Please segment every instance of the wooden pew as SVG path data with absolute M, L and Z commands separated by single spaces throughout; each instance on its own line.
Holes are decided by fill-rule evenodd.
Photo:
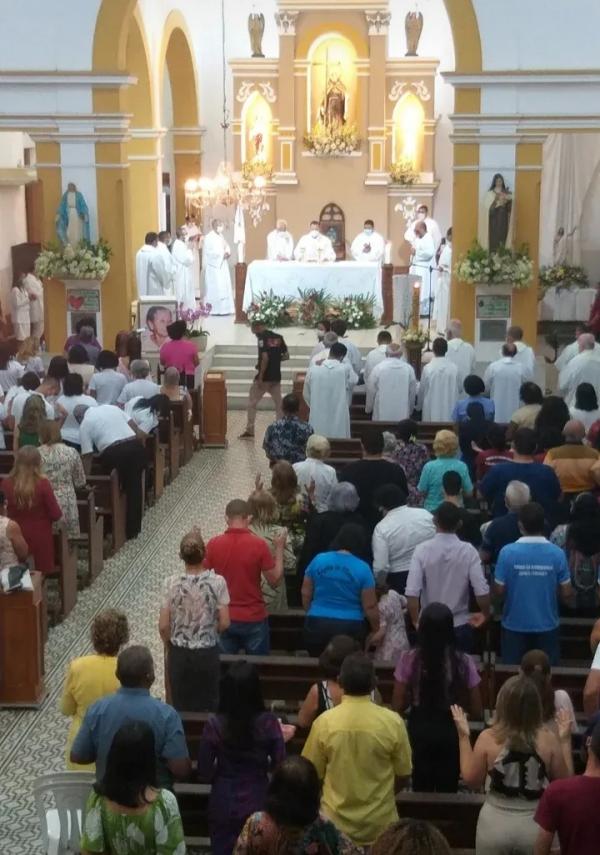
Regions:
M 180 461 L 183 466 L 191 460 L 193 453 L 193 423 L 190 414 L 190 404 L 185 398 L 182 401 L 170 401 L 170 410 L 173 415 L 175 428 L 179 432 L 181 437 Z
M 397 436 L 397 422 L 376 422 L 364 420 L 351 420 L 351 436 L 361 438 L 374 431 L 385 432 L 390 432 Z M 453 430 L 455 426 L 451 423 L 433 423 L 419 422 L 417 432 L 417 439 L 429 447 L 431 447 L 436 433 L 441 430 Z
M 57 525 L 58 530 L 54 535 L 54 568 L 52 572 L 44 574 L 44 582 L 50 578 L 57 579 L 59 584 L 60 602 L 60 615 L 63 619 L 73 610 L 77 600 L 77 550 L 68 540 L 65 522 L 59 521 Z
M 203 412 L 202 414 L 203 402 L 202 387 L 201 385 L 189 391 L 192 402 L 192 423 L 194 428 L 197 428 L 198 432 L 198 445 L 200 446 L 204 444 L 203 425 Z
M 88 567 L 87 584 L 91 584 L 101 572 L 103 567 L 104 551 L 103 539 L 104 529 L 104 523 L 103 518 L 96 508 L 96 497 L 94 489 L 89 489 L 83 498 L 83 490 L 79 493 L 82 498 L 78 498 L 77 502 L 80 528 L 80 536 L 72 541 L 78 546 L 83 546 L 87 552 Z
M 174 413 L 171 411 L 168 419 L 164 418 L 159 420 L 159 442 L 167 447 L 167 457 L 169 473 L 169 481 L 171 482 L 178 476 L 180 465 L 180 432 L 175 429 Z
M 576 713 L 583 713 L 583 689 L 589 673 L 589 668 L 561 666 L 552 667 L 552 680 L 553 688 L 566 690 L 573 703 Z M 519 670 L 518 666 L 497 664 L 490 671 L 490 696 L 489 703 L 493 706 L 486 704 L 484 708 L 491 709 L 495 706 L 495 700 L 501 687 L 509 678 L 518 674 Z
M 293 654 L 304 649 L 303 632 L 305 612 L 301 609 L 287 611 L 282 613 L 269 615 L 269 625 L 271 645 L 272 651 L 282 651 L 286 653 Z
M 165 447 L 161 445 L 159 436 L 156 434 L 150 434 L 146 440 L 146 448 L 148 456 L 148 479 L 150 490 L 152 504 L 160 498 L 164 492 L 166 463 L 165 465 Z
M 126 508 L 126 498 L 120 487 L 118 474 L 116 470 L 112 470 L 111 475 L 95 474 L 88 476 L 87 483 L 95 489 L 96 510 L 104 522 L 104 530 L 111 536 L 111 554 L 115 554 L 124 544 L 126 540 L 125 530 Z
M 361 440 L 356 438 L 344 439 L 346 438 L 332 438 L 328 440 L 330 444 L 330 457 L 328 461 L 332 466 L 331 460 L 340 458 L 351 459 L 361 459 L 363 455 Z

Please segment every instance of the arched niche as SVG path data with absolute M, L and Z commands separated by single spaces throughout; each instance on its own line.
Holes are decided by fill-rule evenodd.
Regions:
M 345 216 L 343 211 L 336 203 L 328 203 L 321 211 L 319 219 L 322 233 L 328 236 L 331 240 L 336 253 L 336 260 L 345 260 L 346 254 L 345 223 Z
M 410 163 L 413 169 L 417 172 L 421 171 L 424 141 L 424 129 L 425 111 L 419 98 L 410 91 L 403 94 L 397 103 L 393 113 L 393 134 L 392 157 L 394 162 L 404 160 Z
M 327 32 L 319 36 L 313 41 L 307 56 L 309 67 L 307 83 L 307 131 L 311 131 L 317 123 L 326 124 L 328 115 L 333 111 L 328 109 L 328 99 L 335 95 L 337 105 L 341 105 L 344 123 L 351 125 L 357 123 L 359 115 L 358 108 L 358 95 L 357 52 L 353 43 L 350 39 L 338 32 Z
M 272 120 L 272 110 L 265 98 L 259 92 L 253 91 L 244 103 L 241 114 L 242 130 L 242 147 L 241 154 L 243 163 L 261 163 L 267 165 L 273 165 Z

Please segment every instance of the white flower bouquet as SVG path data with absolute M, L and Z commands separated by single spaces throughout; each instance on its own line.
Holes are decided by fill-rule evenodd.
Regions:
M 101 240 L 96 244 L 82 240 L 75 248 L 68 244 L 64 246 L 60 244 L 48 244 L 36 259 L 35 270 L 37 276 L 43 278 L 104 280 L 110 269 L 109 259 L 112 253 L 109 245 L 105 241 Z
M 496 285 L 510 285 L 515 289 L 520 290 L 528 288 L 532 284 L 534 266 L 527 247 L 523 246 L 518 250 L 512 250 L 502 247 L 492 252 L 485 249 L 476 241 L 469 251 L 460 258 L 455 268 L 456 274 L 460 280 L 475 285 L 482 284 L 491 286 Z
M 331 129 L 317 121 L 311 133 L 305 135 L 303 140 L 305 149 L 321 157 L 335 157 L 347 155 L 361 147 L 356 125 L 341 125 Z
M 413 185 L 419 178 L 419 173 L 415 170 L 412 162 L 409 158 L 403 157 L 391 164 L 389 173 L 392 183 L 407 186 Z
M 556 265 L 542 267 L 539 272 L 539 282 L 543 293 L 553 287 L 558 289 L 585 288 L 589 286 L 589 278 L 584 268 L 580 266 L 564 264 L 554 264 Z
M 402 342 L 407 345 L 418 345 L 422 346 L 429 342 L 430 337 L 429 334 L 426 330 L 420 328 L 413 328 L 411 327 L 402 333 Z

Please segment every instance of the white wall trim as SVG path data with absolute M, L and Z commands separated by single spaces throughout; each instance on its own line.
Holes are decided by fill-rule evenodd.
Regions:
M 596 85 L 600 83 L 600 71 L 595 69 L 585 70 L 574 69 L 570 70 L 563 70 L 505 71 L 486 72 L 467 74 L 449 71 L 440 73 L 444 79 L 458 89 L 493 86 L 522 85 L 549 86 L 555 87 L 559 85 Z
M 497 170 L 503 174 L 512 170 L 517 171 L 531 172 L 534 171 L 542 171 L 542 165 L 516 165 L 506 166 L 498 165 Z M 453 166 L 453 172 L 480 172 L 482 168 L 480 165 L 469 165 L 465 166 L 461 165 L 462 166 Z
M 0 70 L 0 85 L 21 86 L 89 86 L 93 88 L 111 88 L 138 84 L 138 76 L 118 73 L 106 73 L 100 74 L 87 71 L 14 71 Z

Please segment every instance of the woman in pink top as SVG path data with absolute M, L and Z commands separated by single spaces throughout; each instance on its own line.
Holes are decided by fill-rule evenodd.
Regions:
M 165 368 L 174 367 L 180 372 L 180 384 L 190 389 L 194 387 L 194 380 L 195 370 L 199 363 L 199 358 L 196 346 L 184 337 L 187 329 L 185 321 L 177 320 L 168 326 L 167 330 L 170 340 L 160 347 L 160 362 Z

